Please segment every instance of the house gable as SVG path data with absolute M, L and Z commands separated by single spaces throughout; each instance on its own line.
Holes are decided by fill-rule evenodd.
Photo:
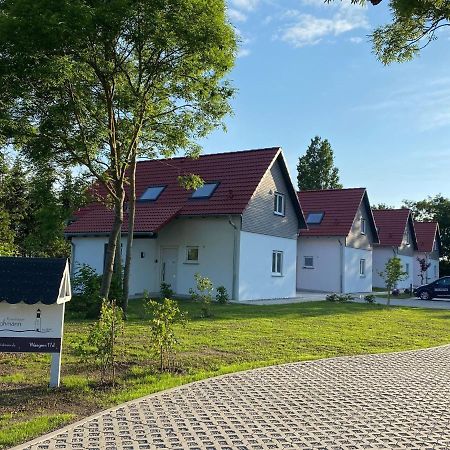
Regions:
M 287 238 L 293 239 L 297 238 L 299 228 L 305 228 L 304 219 L 290 179 L 286 174 L 283 160 L 280 153 L 277 158 L 264 175 L 249 202 L 242 215 L 242 231 Z M 275 214 L 274 209 L 274 198 L 276 194 L 281 194 L 284 199 L 284 215 Z M 291 192 L 294 191 L 294 199 Z
M 373 226 L 374 222 L 369 202 L 367 198 L 367 194 L 366 193 L 359 206 L 349 233 L 346 240 L 347 247 L 371 250 L 374 243 L 378 243 L 378 237 L 376 233 L 376 228 Z M 365 230 L 363 234 L 362 225 L 363 220 L 365 223 Z

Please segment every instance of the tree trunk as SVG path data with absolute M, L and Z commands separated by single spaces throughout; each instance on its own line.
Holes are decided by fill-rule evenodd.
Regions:
M 126 320 L 129 298 L 129 289 L 130 275 L 132 256 L 132 250 L 134 234 L 135 213 L 136 205 L 136 154 L 134 154 L 130 168 L 128 205 L 128 230 L 125 262 L 123 284 L 123 309 L 125 318 Z
M 117 192 L 119 199 L 114 202 L 114 222 L 109 238 L 106 254 L 104 271 L 102 279 L 102 284 L 100 294 L 102 298 L 108 299 L 114 269 L 114 265 L 118 236 L 120 236 L 121 229 L 123 222 L 123 213 L 124 195 L 123 186 L 120 186 Z

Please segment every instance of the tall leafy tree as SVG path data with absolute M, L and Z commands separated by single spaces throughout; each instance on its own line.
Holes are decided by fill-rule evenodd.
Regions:
M 299 158 L 297 168 L 298 173 L 297 177 L 298 183 L 298 189 L 303 190 L 342 189 L 342 186 L 339 181 L 339 170 L 334 165 L 334 157 L 332 148 L 328 140 L 320 137 L 316 136 L 311 142 L 304 155 Z
M 101 293 L 108 298 L 118 239 L 124 219 L 124 206 L 129 165 L 136 156 L 156 157 L 160 155 L 172 156 L 180 147 L 194 157 L 200 151 L 195 141 L 222 123 L 223 116 L 230 112 L 229 100 L 234 91 L 224 79 L 234 63 L 236 40 L 234 30 L 227 21 L 224 0 L 6 0 L 0 3 L 0 77 L 2 84 L 0 103 L 3 107 L 0 117 L 0 136 L 34 158 L 55 165 L 78 165 L 86 167 L 98 181 L 114 213 L 114 222 L 109 239 Z
M 387 4 L 392 14 L 392 22 L 376 29 L 372 35 L 374 50 L 378 58 L 385 64 L 410 60 L 415 56 L 425 47 L 437 38 L 439 29 L 450 26 L 450 2 L 445 0 L 351 0 L 355 4 L 371 3 L 372 5 Z M 336 0 L 324 0 L 329 3 Z

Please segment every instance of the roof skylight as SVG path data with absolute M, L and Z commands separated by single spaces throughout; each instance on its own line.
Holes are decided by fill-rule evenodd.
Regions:
M 218 181 L 213 183 L 205 183 L 200 187 L 193 192 L 191 198 L 201 199 L 202 198 L 210 198 L 218 186 L 219 185 Z
M 148 187 L 141 196 L 139 200 L 144 201 L 154 201 L 158 199 L 161 194 L 164 190 L 166 186 L 155 186 L 151 187 Z
M 308 214 L 307 219 L 306 221 L 308 225 L 312 225 L 319 224 L 322 222 L 324 216 L 324 212 L 313 212 Z

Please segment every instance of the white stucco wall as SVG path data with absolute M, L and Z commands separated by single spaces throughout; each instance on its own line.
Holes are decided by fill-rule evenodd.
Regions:
M 384 271 L 387 261 L 395 255 L 392 247 L 375 247 L 373 251 L 373 287 L 385 288 L 385 284 L 384 280 L 379 276 L 379 272 Z M 408 263 L 410 268 L 409 271 L 409 276 L 404 280 L 398 283 L 397 287 L 400 289 L 404 289 L 409 288 L 411 283 L 413 283 L 414 273 L 414 256 L 397 255 L 400 259 L 402 261 L 403 269 L 406 270 L 406 264 Z
M 427 254 L 425 253 L 416 252 L 414 256 L 414 285 L 418 286 L 422 284 L 420 275 L 421 271 L 419 261 L 418 263 L 417 258 L 424 258 L 428 260 L 431 264 L 426 273 L 423 284 L 431 283 L 432 282 L 439 278 L 439 261 L 434 259 L 429 258 Z
M 245 300 L 279 298 L 287 298 L 296 296 L 296 256 L 297 240 L 240 231 L 240 238 L 239 283 L 239 300 Z M 282 276 L 272 276 L 272 252 L 275 250 L 283 252 L 283 271 Z
M 372 250 L 359 249 L 350 247 L 345 247 L 344 254 L 344 265 L 345 269 L 344 274 L 344 293 L 367 292 L 372 292 Z M 360 260 L 365 258 L 365 276 L 360 276 Z
M 102 274 L 103 270 L 104 254 L 104 246 L 107 241 L 107 237 L 85 237 L 81 238 L 72 238 L 72 275 L 79 265 L 86 264 L 92 267 L 98 274 Z
M 182 218 L 174 220 L 161 230 L 157 239 L 158 262 L 156 270 L 158 283 L 155 287 L 159 291 L 161 268 L 161 250 L 165 247 L 176 247 L 178 251 L 177 285 L 172 287 L 178 294 L 189 295 L 189 289 L 195 287 L 194 274 L 198 273 L 211 279 L 215 288 L 222 285 L 226 288 L 231 299 L 232 296 L 233 280 L 233 255 L 234 229 L 229 223 L 228 218 L 221 217 L 217 218 L 209 217 L 205 218 Z M 186 263 L 186 246 L 199 246 L 199 264 Z
M 332 292 L 341 292 L 341 283 L 340 279 L 341 275 L 341 248 L 337 238 L 315 237 L 300 237 L 297 242 L 297 289 L 302 290 L 306 290 Z M 314 259 L 314 268 L 304 268 L 304 256 L 312 256 Z M 345 241 L 341 238 L 341 242 Z

